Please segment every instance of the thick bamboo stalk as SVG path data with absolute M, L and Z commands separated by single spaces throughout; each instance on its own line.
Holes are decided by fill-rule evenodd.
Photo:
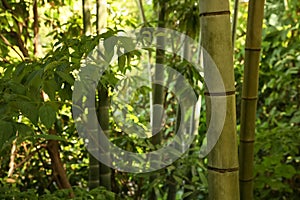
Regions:
M 255 132 L 256 110 L 258 94 L 258 87 L 259 69 L 260 55 L 262 35 L 262 26 L 264 11 L 264 0 L 250 0 L 248 8 L 247 33 L 246 37 L 245 60 L 244 78 L 243 85 L 242 94 L 241 117 L 240 147 L 240 193 L 241 199 L 246 200 L 253 200 L 253 171 L 254 149 Z
M 209 127 L 213 126 L 212 129 L 221 125 L 222 121 L 210 121 L 210 117 L 214 115 L 218 117 L 225 117 L 224 121 L 224 125 L 219 138 L 216 144 L 208 156 L 208 166 L 209 198 L 216 200 L 239 200 L 238 169 L 237 143 L 236 134 L 236 127 L 235 94 L 232 45 L 231 30 L 229 5 L 229 1 L 219 0 L 200 0 L 200 6 L 201 42 L 202 46 L 212 58 L 216 65 L 224 82 L 225 91 L 220 91 L 220 88 L 215 83 L 219 80 L 216 80 L 216 72 L 212 66 L 206 64 L 206 57 L 204 57 L 204 73 L 206 85 L 211 85 L 208 92 L 206 88 L 207 126 Z M 222 104 L 226 103 L 226 111 L 218 108 L 217 107 L 211 108 L 212 101 L 218 101 Z M 218 130 L 213 130 L 212 135 L 218 135 L 218 133 L 213 133 Z M 210 135 L 208 135 L 208 144 L 210 141 Z

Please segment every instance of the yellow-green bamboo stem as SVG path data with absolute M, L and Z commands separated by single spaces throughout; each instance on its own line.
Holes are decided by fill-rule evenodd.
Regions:
M 258 87 L 259 69 L 260 55 L 262 35 L 262 26 L 264 11 L 264 0 L 250 0 L 248 8 L 247 33 L 246 37 L 245 60 L 244 78 L 243 85 L 242 94 L 241 117 L 240 146 L 240 195 L 242 200 L 253 200 L 253 171 L 254 149 L 255 132 L 256 110 L 258 94 Z
M 234 13 L 233 17 L 232 30 L 232 39 L 233 49 L 234 51 L 235 44 L 236 32 L 238 21 L 238 16 L 239 4 L 239 0 L 235 0 L 234 3 Z
M 201 35 L 201 42 L 202 46 L 208 53 L 214 61 L 220 73 L 224 83 L 225 91 L 219 91 L 220 88 L 216 87 L 210 88 L 210 91 L 206 91 L 207 126 L 218 126 L 220 122 L 218 121 L 209 121 L 213 111 L 216 116 L 225 116 L 225 122 L 218 141 L 208 156 L 208 179 L 209 199 L 218 200 L 239 200 L 238 167 L 237 145 L 236 130 L 235 90 L 234 81 L 233 57 L 231 31 L 229 1 L 219 0 L 200 0 L 200 13 Z M 214 85 L 215 72 L 211 66 L 204 66 L 204 74 L 207 85 Z M 216 108 L 211 108 L 211 100 L 220 101 L 220 103 L 227 103 L 226 111 Z M 210 142 L 208 138 L 208 143 Z

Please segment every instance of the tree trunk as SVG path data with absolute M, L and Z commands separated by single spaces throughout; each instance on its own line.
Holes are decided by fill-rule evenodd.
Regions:
M 204 73 L 206 86 L 210 85 L 209 92 L 207 88 L 205 94 L 207 117 L 207 127 L 212 130 L 212 135 L 208 135 L 208 145 L 211 141 L 211 137 L 218 134 L 214 128 L 220 125 L 221 121 L 210 121 L 211 116 L 224 117 L 224 125 L 221 131 L 219 139 L 211 151 L 208 156 L 208 181 L 209 199 L 218 200 L 239 200 L 238 167 L 236 128 L 235 93 L 232 44 L 230 18 L 229 1 L 219 0 L 200 0 L 201 40 L 202 47 L 207 51 L 215 63 L 223 80 L 225 91 L 221 91 L 215 82 L 216 75 L 213 67 L 207 64 L 208 58 L 204 56 Z M 218 109 L 216 103 L 212 109 L 212 103 L 217 101 L 226 104 L 226 110 Z
M 71 185 L 68 180 L 66 172 L 63 166 L 63 164 L 60 158 L 59 149 L 59 144 L 57 140 L 49 140 L 47 144 L 47 149 L 51 159 L 51 164 L 53 172 L 54 179 L 56 182 L 60 190 L 61 189 L 69 189 L 71 190 L 70 195 L 70 197 L 74 197 L 74 193 L 73 193 Z M 54 129 L 50 129 L 49 132 L 50 135 L 56 135 L 56 130 Z
M 240 195 L 242 200 L 253 200 L 253 170 L 254 150 L 255 130 L 256 112 L 258 93 L 259 64 L 260 60 L 260 55 L 262 35 L 262 26 L 264 11 L 264 0 L 250 0 L 248 7 L 247 33 L 246 37 L 245 58 L 245 62 L 244 77 L 242 93 L 241 118 L 240 147 Z

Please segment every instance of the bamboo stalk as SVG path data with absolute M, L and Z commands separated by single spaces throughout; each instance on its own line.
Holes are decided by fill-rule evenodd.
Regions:
M 92 155 L 97 155 L 99 150 L 98 147 L 94 147 L 96 148 L 90 149 L 89 156 L 89 175 L 88 186 L 90 190 L 95 188 L 99 186 L 100 184 L 100 174 L 99 176 L 100 169 L 100 165 L 99 161 Z M 91 3 L 90 0 L 82 0 L 82 4 L 83 10 L 82 9 L 83 15 L 83 20 L 84 34 L 86 35 L 90 35 L 92 31 L 91 19 L 90 8 Z M 93 124 L 97 124 L 97 119 L 93 119 L 96 120 Z M 98 32 L 98 28 L 97 26 L 97 30 Z M 95 130 L 90 130 L 93 131 Z
M 163 133 L 160 131 L 163 118 L 164 91 L 164 86 L 160 84 L 152 83 L 152 100 L 153 100 L 151 116 L 152 121 L 151 125 L 152 129 L 152 134 L 151 141 L 155 148 L 161 144 Z M 164 64 L 165 51 L 162 50 L 165 44 L 164 37 L 162 36 L 157 36 L 156 60 L 154 72 L 153 82 L 162 83 L 164 82 L 164 70 L 159 66 Z M 167 5 L 165 1 L 159 1 L 158 24 L 158 28 L 165 28 L 165 19 L 166 7 Z M 157 198 L 154 187 L 149 198 L 156 200 Z M 150 178 L 150 182 L 154 181 L 156 177 L 152 175 Z M 159 168 L 156 163 L 151 163 L 153 167 Z M 155 110 L 154 105 L 158 106 L 162 109 Z M 154 157 L 153 160 L 157 160 Z
M 34 47 L 34 55 L 37 56 L 39 52 L 38 53 L 39 42 L 38 44 L 39 30 L 39 20 L 38 7 L 38 3 L 37 1 L 39 0 L 34 0 L 33 6 L 34 20 L 33 24 L 34 28 L 34 41 L 33 39 Z
M 109 134 L 109 102 L 108 89 L 100 83 L 99 86 L 98 92 L 99 98 L 99 102 L 98 117 L 101 129 L 103 130 L 104 134 L 108 136 Z M 100 182 L 100 186 L 104 186 L 107 190 L 111 190 L 111 171 L 110 167 L 107 166 L 102 163 L 99 163 L 100 169 L 99 167 Z M 109 151 L 108 154 L 107 156 L 109 156 Z
M 229 1 L 219 0 L 212 0 L 208 1 L 204 0 L 200 0 L 201 40 L 202 47 L 204 48 L 214 61 L 220 73 L 224 83 L 225 91 L 220 91 L 220 88 L 215 87 L 215 71 L 213 67 L 205 65 L 207 57 L 204 57 L 204 73 L 206 85 L 211 85 L 210 90 L 205 93 L 207 116 L 207 127 L 213 126 L 214 127 L 220 126 L 220 121 L 210 121 L 210 117 L 214 115 L 218 117 L 225 117 L 224 125 L 219 138 L 216 144 L 208 156 L 208 181 L 209 199 L 218 200 L 239 200 L 238 169 L 237 142 L 236 135 L 236 122 L 235 99 L 234 73 L 233 66 L 233 57 L 231 31 Z M 212 101 L 219 101 L 221 104 L 226 102 L 226 111 L 216 108 L 211 108 Z M 208 135 L 208 144 L 210 141 L 210 135 Z
M 106 5 L 106 0 L 97 0 L 96 5 L 97 15 L 96 13 L 97 17 L 97 22 L 96 24 L 97 34 L 101 34 L 106 26 L 107 26 L 107 15 L 106 8 L 107 10 Z
M 235 47 L 236 32 L 238 21 L 238 16 L 239 4 L 239 0 L 235 0 L 234 5 L 234 13 L 233 18 L 232 33 L 232 39 L 233 51 Z
M 82 0 L 83 16 L 84 33 L 87 35 L 90 35 L 92 32 L 91 14 L 91 4 L 90 0 Z
M 97 114 L 100 126 L 102 130 L 106 136 L 109 136 L 109 99 L 108 90 L 107 86 L 103 85 L 103 83 L 99 82 L 98 91 L 98 99 Z M 98 176 L 99 184 L 100 186 L 104 186 L 109 192 L 112 188 L 112 172 L 111 168 L 100 162 L 98 162 L 98 169 L 99 178 Z M 102 32 L 106 25 L 106 12 L 105 5 L 106 1 L 104 0 L 97 0 L 97 28 L 96 26 L 98 35 Z M 108 151 L 106 156 L 110 157 L 110 155 Z M 100 144 L 104 145 L 101 142 L 101 138 L 99 138 Z
M 255 130 L 256 112 L 258 93 L 259 64 L 260 60 L 260 55 L 262 35 L 262 25 L 264 14 L 264 0 L 250 0 L 248 7 L 247 33 L 246 37 L 245 60 L 244 79 L 242 93 L 241 118 L 240 147 L 240 189 L 241 187 L 240 193 L 241 199 L 246 200 L 253 200 L 253 170 L 254 150 Z

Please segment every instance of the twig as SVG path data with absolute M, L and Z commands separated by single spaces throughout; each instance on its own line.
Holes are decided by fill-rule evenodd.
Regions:
M 2 39 L 4 43 L 17 53 L 22 60 L 23 62 L 24 60 L 24 59 L 22 55 L 12 46 L 14 45 L 11 45 L 9 41 L 1 34 L 0 35 L 1 40 Z
M 8 173 L 8 177 L 12 177 L 15 167 L 15 164 L 16 166 L 14 159 L 15 161 L 15 158 L 17 146 L 16 144 L 17 138 L 13 141 L 12 145 L 10 157 L 9 169 Z M 16 135 L 18 135 L 18 131 L 17 130 Z
M 46 148 L 46 144 L 42 144 L 40 148 L 38 148 L 32 152 L 24 159 L 19 163 L 16 165 L 15 164 L 15 169 L 20 167 L 21 166 L 35 155 L 35 153 L 38 153 L 41 149 Z

